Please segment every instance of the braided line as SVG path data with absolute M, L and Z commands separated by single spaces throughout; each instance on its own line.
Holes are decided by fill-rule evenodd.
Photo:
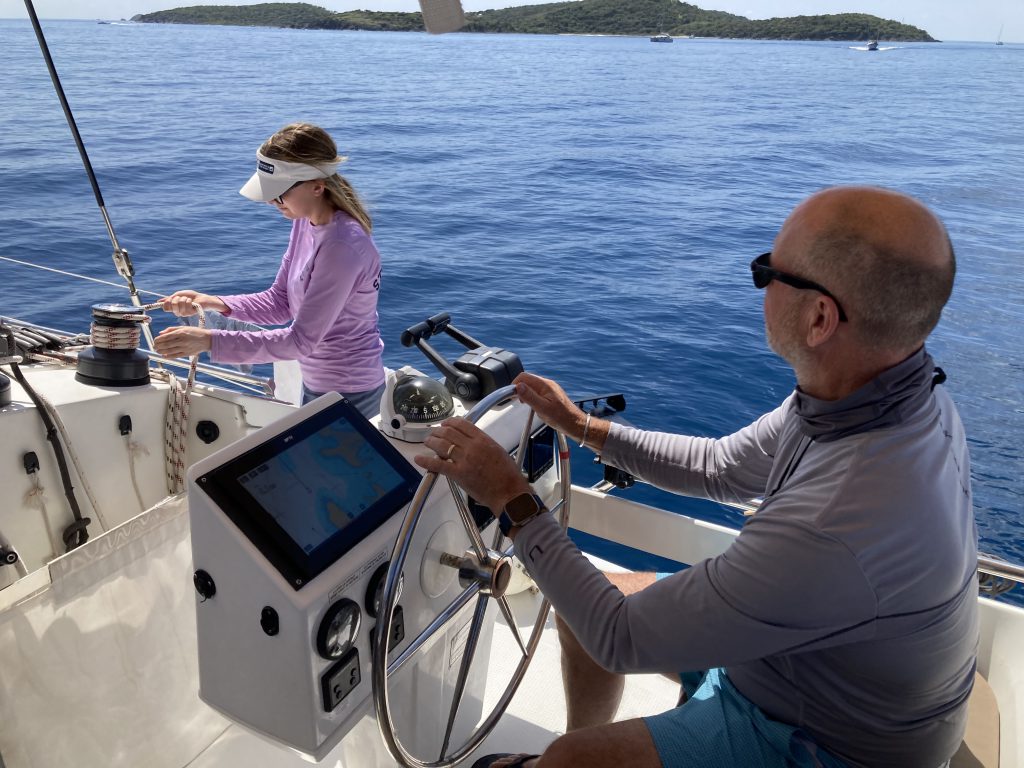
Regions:
M 198 362 L 198 353 L 191 356 L 188 376 L 185 385 L 175 376 L 168 371 L 169 392 L 167 410 L 165 416 L 165 470 L 168 492 L 174 494 L 182 492 L 185 486 L 188 427 L 190 407 L 190 396 L 194 385 Z M 199 327 L 205 328 L 205 317 L 202 307 L 196 302 L 191 303 L 196 311 Z M 160 306 L 160 302 L 143 306 L 143 311 Z

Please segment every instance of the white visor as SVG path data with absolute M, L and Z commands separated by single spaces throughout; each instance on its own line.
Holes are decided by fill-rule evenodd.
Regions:
M 267 202 L 279 197 L 297 183 L 303 181 L 327 178 L 333 175 L 338 167 L 339 163 L 326 163 L 315 166 L 303 163 L 289 162 L 269 158 L 257 151 L 257 170 L 243 186 L 240 190 L 240 194 L 252 200 Z

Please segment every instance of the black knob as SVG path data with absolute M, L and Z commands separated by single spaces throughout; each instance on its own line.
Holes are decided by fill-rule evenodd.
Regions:
M 40 469 L 40 465 L 38 457 L 36 453 L 29 451 L 23 455 L 23 465 L 27 474 L 32 474 L 36 472 Z
M 204 601 L 213 597 L 216 593 L 216 588 L 213 578 L 204 570 L 200 569 L 195 571 L 193 578 L 193 583 L 198 594 L 202 597 Z
M 219 428 L 215 422 L 208 420 L 201 420 L 196 425 L 196 433 L 200 440 L 207 444 L 211 443 L 218 439 L 220 432 Z
M 279 616 L 276 610 L 269 606 L 265 606 L 261 613 L 260 624 L 264 632 L 269 636 L 274 636 L 278 634 L 280 630 L 280 625 Z

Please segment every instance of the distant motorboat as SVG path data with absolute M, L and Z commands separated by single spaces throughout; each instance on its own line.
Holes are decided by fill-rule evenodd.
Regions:
M 879 45 L 877 40 L 872 40 L 867 43 L 867 51 L 877 51 Z
M 661 33 L 650 37 L 650 42 L 665 43 L 669 43 L 673 42 L 673 37 L 667 33 Z

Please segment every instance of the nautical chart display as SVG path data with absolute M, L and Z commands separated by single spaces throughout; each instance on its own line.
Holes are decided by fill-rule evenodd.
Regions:
M 347 402 L 342 400 L 314 413 L 305 420 L 199 477 L 198 483 L 295 589 L 301 588 L 410 501 L 421 476 L 393 446 Z
M 263 462 L 237 479 L 239 483 L 291 538 L 307 553 L 315 550 L 373 506 L 391 489 L 403 484 L 403 477 L 355 428 L 348 420 L 341 418 L 300 441 L 293 441 L 291 447 Z

